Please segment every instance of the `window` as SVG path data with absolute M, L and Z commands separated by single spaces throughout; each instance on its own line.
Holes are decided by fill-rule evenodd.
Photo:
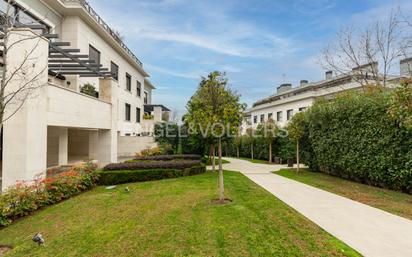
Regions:
M 126 121 L 130 121 L 131 119 L 131 105 L 126 103 L 125 106 L 125 119 Z
M 266 115 L 262 114 L 260 116 L 260 122 L 263 123 L 264 121 L 264 116 Z
M 307 108 L 308 107 L 301 107 L 300 109 L 299 107 L 299 112 L 305 111 Z
M 255 125 L 257 122 L 257 116 L 254 116 L 253 119 Z
M 141 114 L 141 112 L 140 108 L 136 108 L 136 122 L 139 123 L 141 122 L 140 118 Z
M 278 111 L 280 112 L 277 112 L 277 121 L 280 122 L 281 122 L 283 118 L 282 115 L 283 114 L 282 111 Z
M 100 58 L 101 53 L 95 48 L 91 45 L 89 45 L 89 56 L 90 60 L 94 60 L 95 62 L 95 64 L 100 64 L 101 56 Z
M 268 113 L 268 119 L 272 119 L 273 113 Z
M 144 92 L 144 104 L 148 104 L 148 93 L 146 92 Z
M 291 110 L 287 110 L 287 120 L 290 120 L 292 118 L 293 114 L 293 109 L 289 109 Z
M 113 62 L 111 62 L 111 73 L 113 74 L 113 78 L 116 80 L 118 80 L 119 66 Z
M 131 92 L 131 77 L 127 72 L 126 74 L 126 90 L 130 92 Z
M 140 97 L 141 97 L 141 84 L 138 80 L 137 82 L 137 87 L 136 88 L 137 96 Z

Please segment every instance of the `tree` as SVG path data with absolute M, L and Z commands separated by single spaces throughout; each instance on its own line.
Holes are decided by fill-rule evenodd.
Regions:
M 305 132 L 303 122 L 304 124 L 304 112 L 300 112 L 293 116 L 292 120 L 289 123 L 287 127 L 289 137 L 295 141 L 296 143 L 296 154 L 297 168 L 297 172 L 299 172 L 300 168 L 300 155 L 299 142 L 303 137 Z
M 187 108 L 188 112 L 185 118 L 190 123 L 191 133 L 200 134 L 205 138 L 211 139 L 212 144 L 217 143 L 218 149 L 219 171 L 219 200 L 223 203 L 225 199 L 224 192 L 224 182 L 222 166 L 222 140 L 231 135 L 236 135 L 242 120 L 242 113 L 244 109 L 244 105 L 239 102 L 240 96 L 228 88 L 228 80 L 224 73 L 216 71 L 211 73 L 206 77 L 202 77 L 201 81 L 197 90 L 188 103 Z
M 246 133 L 248 137 L 248 142 L 250 145 L 250 154 L 252 161 L 254 158 L 254 150 L 255 136 L 255 132 L 253 128 L 248 128 L 246 131 Z
M 398 64 L 400 59 L 406 57 L 410 51 L 412 46 L 410 43 L 410 36 L 403 26 L 403 19 L 400 11 L 392 11 L 388 19 L 375 21 L 372 25 L 363 29 L 361 28 L 349 27 L 339 32 L 337 37 L 336 42 L 328 45 L 323 52 L 321 62 L 323 67 L 334 72 L 339 75 L 344 75 L 349 76 L 355 81 L 361 84 L 363 88 L 371 84 L 372 80 L 374 85 L 378 85 L 386 87 L 390 72 L 392 67 Z
M 37 58 L 35 51 L 38 47 L 42 39 L 40 34 L 27 35 L 19 32 L 15 27 L 24 27 L 24 25 L 18 22 L 19 13 L 15 13 L 12 5 L 13 1 L 8 0 L 6 4 L 6 12 L 1 15 L 0 37 L 1 41 L 0 46 L 3 60 L 0 75 L 0 132 L 4 123 L 8 120 L 20 110 L 28 99 L 34 97 L 38 89 L 44 85 L 43 76 L 48 67 L 42 67 L 35 73 L 33 67 Z M 31 40 L 35 42 L 31 47 L 24 49 L 24 54 L 22 59 L 18 63 L 11 66 L 9 63 L 10 51 L 23 44 L 26 40 Z M 12 37 L 15 41 L 11 41 Z M 16 80 L 20 83 L 15 83 Z
M 235 144 L 236 150 L 236 155 L 239 159 L 240 155 L 240 147 L 242 146 L 243 140 L 241 139 L 243 139 L 241 135 L 238 134 L 238 136 L 237 134 L 233 141 L 234 146 Z
M 273 143 L 276 137 L 277 131 L 278 133 L 278 128 L 276 124 L 273 119 L 268 119 L 268 121 L 259 124 L 257 128 L 258 136 L 262 137 L 263 141 L 267 143 L 269 148 L 268 159 L 270 164 L 271 162 L 272 164 L 272 151 Z

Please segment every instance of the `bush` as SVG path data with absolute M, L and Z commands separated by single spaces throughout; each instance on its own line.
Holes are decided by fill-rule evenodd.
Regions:
M 392 96 L 397 90 L 391 92 L 351 93 L 339 96 L 333 102 L 316 102 L 305 114 L 305 135 L 302 143 L 304 154 L 304 160 L 312 169 L 359 182 L 372 185 L 412 193 L 412 132 L 406 128 L 397 120 L 390 117 L 390 104 Z
M 151 148 L 145 149 L 137 153 L 136 154 L 137 159 L 138 157 L 161 155 L 162 153 L 162 149 L 158 147 L 155 147 Z
M 200 164 L 200 160 L 180 160 L 178 161 L 163 161 L 145 162 L 141 162 L 119 163 L 115 163 L 107 165 L 102 169 L 104 170 L 136 170 L 159 169 L 183 169 L 191 167 Z
M 2 194 L 0 196 L 0 227 L 8 225 L 17 219 L 28 215 L 34 211 L 46 206 L 56 203 L 69 198 L 95 186 L 98 179 L 97 174 L 94 170 L 94 166 L 89 164 L 82 168 L 77 167 L 70 171 L 62 173 L 54 178 L 50 178 L 34 181 L 30 183 L 19 183 L 12 187 Z
M 142 156 L 134 158 L 135 161 L 145 161 L 149 160 L 158 161 L 179 160 L 200 160 L 202 157 L 200 155 L 188 154 L 184 154 L 180 155 L 166 155 L 148 156 Z
M 113 185 L 127 183 L 148 181 L 157 180 L 187 176 L 199 174 L 206 172 L 206 168 L 204 164 L 200 164 L 188 168 L 182 169 L 159 169 L 137 170 L 130 170 L 100 171 L 99 174 L 100 178 L 99 180 L 99 184 L 104 185 Z

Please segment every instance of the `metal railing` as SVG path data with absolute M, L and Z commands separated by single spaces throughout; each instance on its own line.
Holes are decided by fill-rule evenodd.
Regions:
M 111 28 L 109 26 L 97 13 L 90 5 L 86 0 L 62 0 L 63 2 L 68 3 L 79 3 L 90 15 L 99 25 L 103 27 L 104 30 L 110 34 L 115 41 L 119 43 L 121 47 L 125 50 L 128 55 L 142 67 L 143 67 L 143 64 L 135 55 L 126 45 L 120 37 L 118 32 L 117 32 Z

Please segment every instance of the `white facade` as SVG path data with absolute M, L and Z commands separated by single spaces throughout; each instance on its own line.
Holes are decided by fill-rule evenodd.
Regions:
M 259 123 L 264 122 L 271 118 L 281 127 L 286 126 L 289 120 L 298 112 L 304 111 L 314 103 L 317 98 L 331 98 L 338 93 L 350 90 L 360 90 L 363 86 L 358 82 L 354 81 L 351 76 L 347 75 L 333 76 L 329 70 L 325 75 L 325 79 L 317 82 L 309 82 L 303 79 L 299 86 L 292 88 L 292 84 L 284 84 L 278 87 L 278 92 L 274 95 L 262 99 L 255 102 L 251 108 L 245 112 L 245 118 L 241 128 L 241 133 L 245 134 L 248 128 L 256 129 Z M 391 82 L 396 83 L 402 77 L 407 77 L 412 74 L 411 69 L 406 69 L 412 66 L 412 58 L 401 61 L 400 70 L 401 68 L 401 76 L 391 76 Z
M 80 54 L 89 55 L 91 47 L 100 53 L 100 62 L 104 68 L 111 68 L 114 62 L 118 67 L 118 77 L 114 78 L 81 77 L 77 75 L 65 75 L 65 79 L 48 75 L 49 49 L 50 39 L 32 36 L 38 34 L 27 28 L 15 29 L 15 36 L 10 36 L 9 45 L 17 41 L 19 36 L 26 35 L 33 38 L 17 44 L 7 56 L 9 74 L 13 66 L 17 67 L 24 57 L 23 53 L 35 45 L 35 57 L 30 59 L 31 71 L 40 73 L 38 83 L 42 84 L 25 103 L 23 107 L 10 119 L 4 123 L 3 130 L 1 188 L 3 190 L 21 180 L 28 181 L 45 176 L 47 168 L 56 165 L 65 165 L 79 161 L 96 160 L 102 165 L 117 161 L 119 149 L 126 148 L 118 143 L 126 144 L 128 149 L 136 147 L 136 151 L 144 146 L 153 144 L 153 138 L 138 137 L 144 132 L 142 123 L 146 104 L 151 105 L 153 86 L 148 79 L 148 74 L 141 63 L 119 39 L 114 36 L 88 4 L 81 0 L 16 0 L 17 4 L 50 28 L 49 34 L 58 34 L 59 38 L 51 41 L 70 42 L 70 48 L 80 49 Z M 93 97 L 79 92 L 84 84 L 93 84 L 98 92 L 98 97 Z M 134 136 L 129 143 L 125 136 Z M 127 76 L 132 82 L 127 86 Z M 11 81 L 10 87 L 19 81 Z

